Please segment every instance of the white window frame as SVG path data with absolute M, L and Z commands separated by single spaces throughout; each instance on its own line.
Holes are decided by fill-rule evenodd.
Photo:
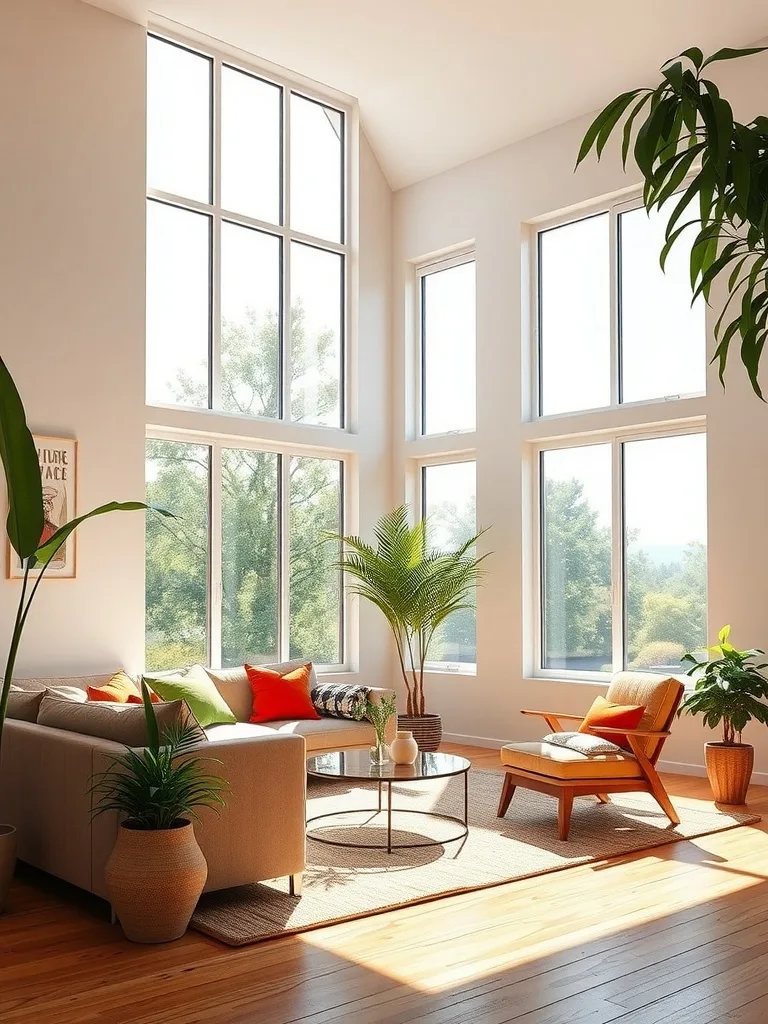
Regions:
M 706 391 L 690 392 L 628 402 L 621 401 L 621 333 L 619 215 L 643 208 L 642 194 L 630 197 L 614 198 L 591 204 L 587 207 L 531 223 L 531 309 L 533 314 L 531 318 L 533 339 L 531 361 L 531 382 L 530 405 L 534 418 L 544 420 L 581 416 L 598 411 L 640 408 L 706 396 Z M 610 404 L 590 409 L 543 414 L 543 395 L 541 317 L 541 259 L 540 236 L 548 231 L 594 217 L 603 214 L 608 214 L 609 224 L 610 381 Z M 681 194 L 685 189 L 687 182 L 683 182 L 680 188 Z
M 191 31 L 183 35 L 176 32 L 171 23 L 159 18 L 150 23 L 147 34 L 212 61 L 211 154 L 211 203 L 206 203 L 147 187 L 146 198 L 210 217 L 212 235 L 210 277 L 209 408 L 201 408 L 146 401 L 146 438 L 204 445 L 210 449 L 208 496 L 209 536 L 206 639 L 210 667 L 220 667 L 222 586 L 221 453 L 225 447 L 255 450 L 282 455 L 282 492 L 279 496 L 278 573 L 278 631 L 280 660 L 288 659 L 290 610 L 289 517 L 286 482 L 291 457 L 325 458 L 341 464 L 340 494 L 341 532 L 357 532 L 358 526 L 359 453 L 362 445 L 356 432 L 357 384 L 354 373 L 357 360 L 358 216 L 358 108 L 351 98 L 333 90 L 318 89 L 313 82 L 239 50 Z M 223 220 L 280 238 L 282 268 L 281 291 L 282 346 L 280 352 L 281 400 L 279 417 L 247 416 L 220 408 L 220 285 L 221 227 Z M 290 419 L 290 316 L 285 316 L 290 296 L 290 244 L 295 241 L 343 256 L 340 380 L 340 423 L 336 426 L 312 424 Z M 281 88 L 281 224 L 269 223 L 221 207 L 221 72 L 224 65 Z M 290 227 L 290 98 L 293 93 L 343 114 L 342 230 L 340 243 L 299 232 Z M 342 575 L 339 625 L 341 662 L 331 665 L 315 663 L 319 673 L 351 673 L 359 658 L 358 619 L 347 597 L 348 582 Z
M 245 61 L 217 48 L 205 46 L 160 27 L 149 26 L 148 35 L 212 61 L 211 148 L 211 203 L 206 203 L 160 190 L 147 187 L 146 198 L 209 217 L 212 237 L 209 287 L 211 316 L 208 358 L 209 405 L 206 411 L 237 416 L 221 409 L 221 350 L 220 321 L 221 271 L 221 229 L 223 221 L 269 234 L 280 239 L 281 279 L 281 305 L 280 312 L 282 343 L 278 356 L 280 369 L 280 407 L 278 417 L 245 417 L 249 419 L 298 424 L 290 418 L 291 316 L 284 313 L 290 308 L 291 242 L 297 242 L 340 255 L 343 259 L 340 374 L 340 425 L 316 427 L 322 430 L 349 430 L 352 398 L 350 380 L 353 310 L 352 264 L 353 250 L 350 240 L 355 236 L 351 148 L 350 137 L 355 121 L 355 112 L 352 107 L 286 76 L 275 74 L 274 70 L 252 60 Z M 221 207 L 221 76 L 224 65 L 281 89 L 281 133 L 280 206 L 282 223 L 267 222 Z M 342 114 L 342 221 L 341 243 L 298 232 L 290 227 L 290 99 L 292 93 Z M 152 402 L 148 405 L 161 408 L 191 408 L 173 404 Z
M 468 463 L 473 463 L 475 467 L 475 485 L 477 489 L 477 467 L 476 452 L 472 450 L 458 453 L 437 455 L 433 457 L 418 460 L 415 464 L 415 468 L 417 499 L 417 506 L 421 517 L 426 516 L 426 470 L 432 467 Z M 454 675 L 477 676 L 477 649 L 476 647 L 476 659 L 474 663 L 428 660 L 425 664 L 425 671 L 443 673 Z
M 532 445 L 533 465 L 532 493 L 534 512 L 531 532 L 533 547 L 531 554 L 534 584 L 533 622 L 534 636 L 534 674 L 537 678 L 608 683 L 611 673 L 582 671 L 544 667 L 544 586 L 542 473 L 543 469 L 543 452 L 555 450 L 567 450 L 599 444 L 610 444 L 612 471 L 611 520 L 611 600 L 612 622 L 612 672 L 625 671 L 627 662 L 626 635 L 624 528 L 625 524 L 623 444 L 635 441 L 669 438 L 694 434 L 706 434 L 706 422 L 702 419 L 674 427 L 652 426 L 583 434 L 575 437 L 545 441 Z
M 415 266 L 415 313 L 414 336 L 416 340 L 415 351 L 415 364 L 413 375 L 415 383 L 414 396 L 416 406 L 413 412 L 413 421 L 416 427 L 415 436 L 425 440 L 464 434 L 473 434 L 477 428 L 467 429 L 459 429 L 436 433 L 427 433 L 425 429 L 426 421 L 426 372 L 424 287 L 424 280 L 433 274 L 470 263 L 476 263 L 475 246 L 471 245 L 462 245 L 442 254 L 419 261 Z

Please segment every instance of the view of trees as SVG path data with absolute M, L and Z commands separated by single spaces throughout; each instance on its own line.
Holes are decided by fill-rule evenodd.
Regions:
M 585 498 L 583 485 L 577 480 L 547 480 L 545 488 L 544 575 L 545 667 L 611 671 L 611 529 L 600 524 L 598 514 Z M 678 669 L 681 655 L 706 643 L 706 547 L 698 542 L 687 545 L 678 558 L 668 562 L 654 561 L 630 532 L 625 557 L 628 667 L 649 670 Z
M 279 511 L 282 486 L 288 487 L 289 527 L 284 543 L 289 544 L 289 644 L 291 657 L 310 657 L 321 664 L 341 661 L 340 613 L 341 593 L 339 574 L 329 568 L 336 552 L 323 533 L 341 529 L 341 465 L 338 461 L 300 456 L 289 458 L 285 482 L 281 481 L 280 455 L 231 447 L 221 450 L 221 536 L 222 554 L 221 661 L 224 666 L 275 659 L 278 655 L 278 609 L 280 600 Z M 209 446 L 152 439 L 147 442 L 147 500 L 168 507 L 181 517 L 176 522 L 147 518 L 146 615 L 146 664 L 154 670 L 207 661 L 209 527 Z M 277 415 L 280 390 L 278 365 L 279 325 L 276 315 L 259 318 L 249 310 L 243 323 L 222 323 L 222 403 L 230 411 Z M 338 369 L 317 373 L 337 349 L 333 330 L 310 336 L 300 301 L 292 308 L 291 401 L 294 421 L 339 407 Z M 175 384 L 179 404 L 206 406 L 207 395 L 191 376 L 180 373 Z

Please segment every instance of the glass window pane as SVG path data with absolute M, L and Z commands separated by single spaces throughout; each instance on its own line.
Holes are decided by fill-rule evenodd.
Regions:
M 146 501 L 168 508 L 180 518 L 173 520 L 149 514 L 146 518 L 146 665 L 150 670 L 179 668 L 197 663 L 207 664 L 208 578 L 209 546 L 209 446 L 149 439 L 146 448 Z
M 275 224 L 280 223 L 281 103 L 281 88 L 225 65 L 222 69 L 221 90 L 221 201 L 222 208 Z
M 475 429 L 475 381 L 476 343 L 475 262 L 471 261 L 448 269 L 424 275 L 422 281 L 423 433 L 434 434 Z
M 342 464 L 338 461 L 295 456 L 290 464 L 290 658 L 305 657 L 321 664 L 340 664 L 343 659 L 341 640 L 341 575 L 330 567 L 339 550 L 332 542 L 324 543 L 324 533 L 342 533 Z
M 291 228 L 302 233 L 337 242 L 342 241 L 343 149 L 344 115 L 338 111 L 292 93 L 290 99 L 291 128 L 290 133 L 290 211 Z
M 690 225 L 672 247 L 663 272 L 659 263 L 669 211 L 650 213 L 641 208 L 619 215 L 622 401 L 629 402 L 704 392 L 706 384 L 705 321 L 705 301 L 700 295 L 692 306 L 689 268 L 690 250 L 700 225 Z M 696 215 L 692 207 L 690 212 L 683 215 L 678 225 L 683 226 Z
M 210 217 L 150 200 L 147 205 L 147 401 L 206 408 L 209 403 L 208 365 L 210 330 Z
M 204 202 L 211 201 L 211 100 L 212 60 L 149 35 L 147 44 L 147 187 Z
M 290 384 L 291 418 L 306 423 L 339 427 L 341 423 L 341 390 L 343 314 L 343 259 L 341 255 L 298 243 L 291 243 L 291 380 Z
M 610 405 L 610 284 L 609 215 L 602 214 L 541 232 L 539 236 L 539 275 L 540 307 L 539 311 L 541 414 L 548 415 L 602 407 Z
M 275 453 L 238 449 L 223 449 L 222 458 L 222 666 L 242 665 L 246 660 L 258 663 L 278 659 L 278 476 L 279 458 Z
M 280 365 L 280 238 L 223 221 L 221 239 L 221 407 L 228 412 L 275 417 L 279 414 Z
M 446 550 L 458 548 L 477 532 L 476 519 L 476 467 L 474 462 L 458 463 L 425 467 L 423 473 L 423 499 L 424 513 L 428 519 L 428 535 L 430 547 Z M 429 662 L 470 664 L 476 664 L 476 615 L 473 593 L 472 607 L 458 611 L 449 617 L 437 631 L 429 651 Z
M 625 587 L 627 667 L 662 673 L 682 672 L 681 656 L 707 644 L 707 535 L 706 438 L 702 433 L 629 442 L 623 444 L 625 520 Z
M 611 673 L 612 669 L 611 553 L 612 462 L 610 444 L 601 444 L 574 448 L 544 451 L 541 462 L 542 518 L 542 571 L 543 605 L 542 668 Z

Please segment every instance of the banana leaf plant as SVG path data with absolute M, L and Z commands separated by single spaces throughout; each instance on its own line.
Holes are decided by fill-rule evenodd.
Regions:
M 166 517 L 176 518 L 168 510 L 136 501 L 106 503 L 64 524 L 43 545 L 44 515 L 41 475 L 36 447 L 27 423 L 23 403 L 5 362 L 0 357 L 0 454 L 5 474 L 8 505 L 6 528 L 11 546 L 21 560 L 24 567 L 20 596 L 0 690 L 0 746 L 12 679 L 22 635 L 34 597 L 51 561 L 70 535 L 86 520 L 115 511 L 150 510 Z
M 723 386 L 730 344 L 738 336 L 741 359 L 755 394 L 763 398 L 757 374 L 768 333 L 768 116 L 758 116 L 746 125 L 735 120 L 730 103 L 720 95 L 717 85 L 702 74 L 710 65 L 763 52 L 767 47 L 722 48 L 705 59 L 701 49 L 693 46 L 661 66 L 662 82 L 657 86 L 630 90 L 613 99 L 594 119 L 582 141 L 576 167 L 594 150 L 599 160 L 613 131 L 622 131 L 621 157 L 625 170 L 630 151 L 644 179 L 643 201 L 648 212 L 670 205 L 671 212 L 665 230 L 665 242 L 660 255 L 662 270 L 672 247 L 689 228 L 697 230 L 690 252 L 690 278 L 694 299 L 702 294 L 708 302 L 716 279 L 727 280 L 727 299 L 715 327 L 716 349 L 714 357 Z

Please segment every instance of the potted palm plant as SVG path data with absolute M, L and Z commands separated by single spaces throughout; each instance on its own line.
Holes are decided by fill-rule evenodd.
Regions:
M 412 732 L 421 750 L 436 751 L 443 735 L 440 715 L 427 712 L 424 689 L 425 664 L 437 630 L 452 614 L 469 607 L 473 591 L 484 574 L 483 563 L 488 555 L 476 556 L 475 545 L 484 530 L 471 537 L 454 550 L 429 550 L 427 542 L 427 519 L 420 519 L 411 526 L 409 506 L 402 505 L 380 518 L 373 530 L 376 548 L 356 536 L 333 535 L 342 545 L 342 554 L 337 566 L 355 581 L 350 591 L 375 604 L 385 616 L 392 630 L 407 698 L 406 713 L 398 716 L 398 729 Z
M 173 517 L 169 511 L 137 501 L 106 503 L 65 524 L 43 542 L 44 528 L 44 512 L 41 474 L 35 443 L 27 424 L 24 406 L 8 369 L 0 357 L 0 454 L 5 474 L 8 508 L 6 527 L 9 543 L 25 565 L 19 600 L 0 688 L 0 755 L 2 751 L 2 737 L 12 679 L 22 634 L 35 595 L 48 567 L 70 535 L 86 520 L 109 512 L 150 509 L 164 516 Z M 13 825 L 0 823 L 0 913 L 4 907 L 14 870 L 16 857 L 16 831 Z
M 147 685 L 142 680 L 142 693 L 147 726 L 147 747 L 139 749 L 127 748 L 125 753 L 114 757 L 108 770 L 95 777 L 90 793 L 95 797 L 94 815 L 116 810 L 122 817 L 115 846 L 104 870 L 111 904 L 127 938 L 137 943 L 169 942 L 184 934 L 207 879 L 207 864 L 194 835 L 192 819 L 198 820 L 196 808 L 224 806 L 225 783 L 221 778 L 207 773 L 205 765 L 212 759 L 193 755 L 199 740 L 199 730 L 192 724 L 180 724 L 164 729 L 161 738 Z
M 723 740 L 705 743 L 705 760 L 708 776 L 716 802 L 728 804 L 744 804 L 753 768 L 754 750 L 753 745 L 742 742 L 742 731 L 751 719 L 768 725 L 768 681 L 760 672 L 768 663 L 754 664 L 754 659 L 765 652 L 757 649 L 739 651 L 729 643 L 730 625 L 720 630 L 718 644 L 706 649 L 714 658 L 699 660 L 694 653 L 686 654 L 682 660 L 691 663 L 688 676 L 698 676 L 694 690 L 686 696 L 677 714 L 703 715 L 705 725 L 714 728 L 722 723 Z

